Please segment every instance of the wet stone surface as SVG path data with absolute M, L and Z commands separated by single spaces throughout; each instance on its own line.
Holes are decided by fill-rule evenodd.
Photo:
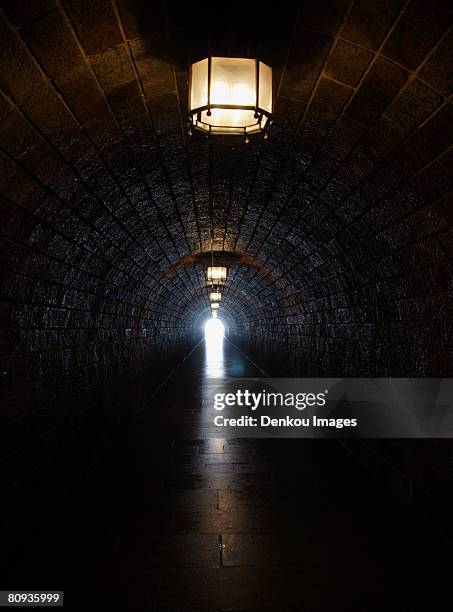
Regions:
M 88 598 L 94 607 L 125 610 L 184 611 L 250 611 L 323 610 L 418 610 L 432 600 L 433 586 L 448 570 L 451 555 L 439 535 L 383 488 L 334 440 L 267 440 L 185 437 L 183 421 L 186 414 L 199 404 L 204 374 L 204 351 L 202 346 L 181 367 L 106 458 L 69 499 L 61 514 L 61 523 L 46 528 L 47 540 L 53 544 L 55 555 L 40 555 L 40 564 L 24 569 L 37 580 L 49 575 L 58 576 L 66 586 L 67 606 L 81 609 Z M 225 366 L 241 357 L 228 342 L 225 347 Z M 243 366 L 250 375 L 256 374 L 246 359 Z M 67 523 L 73 524 L 72 539 L 68 538 Z M 172 430 L 164 426 L 169 419 L 176 424 Z M 184 402 L 178 391 L 184 383 Z M 419 561 L 430 558 L 429 567 Z

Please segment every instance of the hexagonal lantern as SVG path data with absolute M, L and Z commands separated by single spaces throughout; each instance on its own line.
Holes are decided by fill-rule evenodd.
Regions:
M 207 282 L 212 285 L 220 285 L 225 284 L 227 276 L 227 270 L 226 266 L 208 266 L 206 274 Z
M 248 142 L 250 135 L 262 132 L 266 139 L 272 120 L 273 101 L 272 82 L 272 68 L 257 59 L 217 57 L 209 57 L 192 64 L 190 73 L 189 94 L 189 122 L 196 130 L 215 135 L 243 135 Z

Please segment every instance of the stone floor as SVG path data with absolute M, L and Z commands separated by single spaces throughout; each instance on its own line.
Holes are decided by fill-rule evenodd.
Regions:
M 176 611 L 241 611 L 431 610 L 452 609 L 434 601 L 448 583 L 452 557 L 441 536 L 381 488 L 336 440 L 218 439 L 202 428 L 202 400 L 205 387 L 216 376 L 259 376 L 263 374 L 237 349 L 227 341 L 222 363 L 208 364 L 203 343 L 195 349 L 141 413 L 109 455 L 72 494 L 51 525 L 43 525 L 21 566 L 28 589 L 32 575 L 35 588 L 64 588 L 66 607 L 80 610 L 101 609 Z

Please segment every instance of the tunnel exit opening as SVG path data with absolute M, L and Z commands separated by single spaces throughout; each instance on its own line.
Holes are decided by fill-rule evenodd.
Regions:
M 222 342 L 224 337 L 225 331 L 225 327 L 221 320 L 213 317 L 207 321 L 204 327 L 205 337 L 206 343 L 214 343 L 218 344 Z
M 222 378 L 224 375 L 224 343 L 225 327 L 221 320 L 213 317 L 207 321 L 204 327 L 205 336 L 206 358 L 206 374 L 208 378 Z

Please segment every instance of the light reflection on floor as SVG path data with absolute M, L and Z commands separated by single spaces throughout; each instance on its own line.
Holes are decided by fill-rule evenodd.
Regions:
M 205 342 L 206 348 L 205 377 L 210 378 L 225 378 L 224 347 L 224 326 L 220 320 L 215 318 L 210 318 L 205 325 Z

